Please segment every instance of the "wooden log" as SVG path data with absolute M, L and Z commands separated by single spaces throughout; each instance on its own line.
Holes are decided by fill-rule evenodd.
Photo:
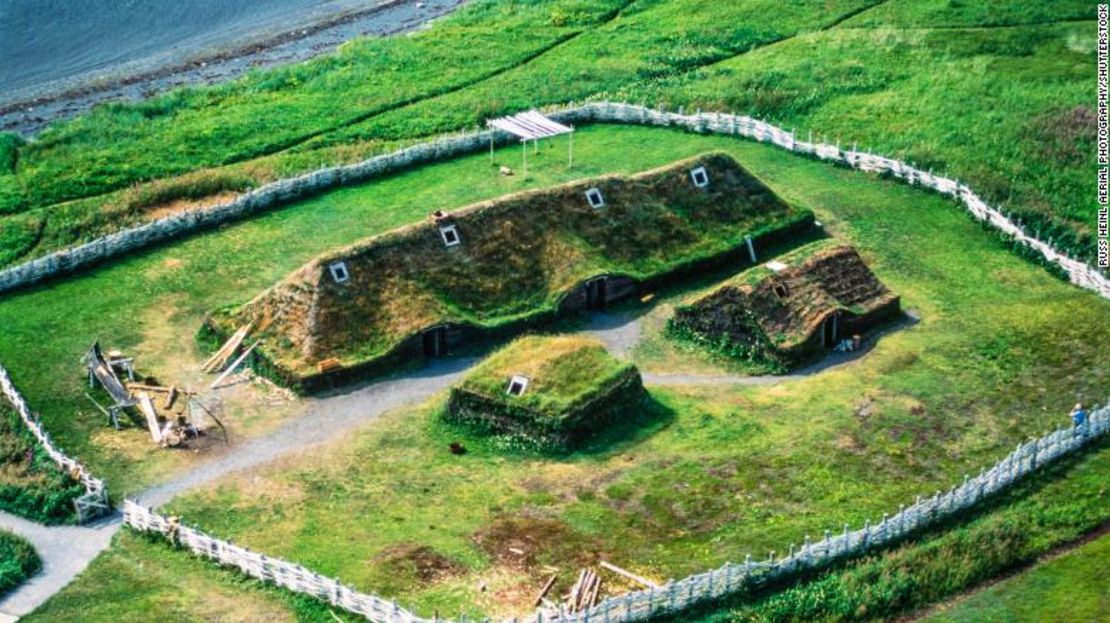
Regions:
M 546 582 L 538 595 L 534 601 L 533 607 L 539 607 L 553 586 L 557 578 L 557 574 L 553 574 Z
M 162 443 L 162 438 L 161 430 L 158 423 L 157 416 L 154 406 L 149 394 L 141 392 L 138 398 L 138 402 L 140 409 L 146 417 L 147 423 L 154 443 Z
M 163 405 L 163 410 L 167 410 L 171 409 L 174 403 L 177 396 L 177 390 L 176 386 L 170 386 L 166 399 Z
M 595 581 L 586 607 L 591 608 L 595 606 L 597 602 L 598 597 L 600 588 L 601 580 L 599 575 L 595 574 Z
M 600 561 L 599 564 L 601 567 L 642 585 L 647 588 L 651 588 L 660 589 L 660 585 L 648 579 L 628 571 L 606 561 Z
M 131 390 L 135 390 L 151 392 L 166 393 L 170 391 L 170 388 L 159 386 L 136 383 L 129 383 L 125 386 Z

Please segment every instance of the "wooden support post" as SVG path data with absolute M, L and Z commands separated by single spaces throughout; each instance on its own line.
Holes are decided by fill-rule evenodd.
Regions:
M 568 168 L 571 168 L 573 165 L 573 147 L 574 145 L 573 140 L 574 132 L 573 126 L 571 126 L 572 130 L 569 135 L 568 160 Z
M 522 173 L 522 179 L 527 177 L 527 140 L 521 140 L 523 158 Z

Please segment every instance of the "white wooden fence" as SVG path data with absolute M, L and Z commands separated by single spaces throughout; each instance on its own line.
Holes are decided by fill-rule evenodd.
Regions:
M 109 508 L 107 492 L 103 481 L 93 476 L 84 465 L 68 456 L 57 448 L 37 417 L 30 409 L 25 400 L 13 384 L 6 369 L 0 366 L 0 392 L 17 412 L 20 418 L 52 460 L 64 471 L 80 481 L 86 489 L 86 493 L 75 500 L 75 505 L 79 521 L 83 522 L 107 512 Z
M 728 595 L 743 587 L 754 586 L 896 541 L 907 534 L 976 504 L 1041 466 L 1075 450 L 1110 430 L 1110 406 L 1094 410 L 1088 424 L 1081 429 L 1065 428 L 1022 445 L 995 466 L 945 493 L 921 500 L 876 523 L 832 536 L 828 530 L 819 542 L 806 542 L 783 558 L 733 564 L 667 584 L 662 589 L 633 592 L 607 599 L 582 613 L 538 612 L 521 620 L 526 623 L 570 623 L 640 621 Z M 504 143 L 506 136 L 485 131 L 438 139 L 351 165 L 327 168 L 260 187 L 216 208 L 183 212 L 0 271 L 0 292 L 28 284 L 160 241 L 251 214 L 334 186 L 355 183 L 417 164 L 484 149 L 491 138 Z M 550 110 L 549 115 L 569 123 L 600 122 L 680 127 L 693 132 L 741 136 L 865 171 L 886 173 L 913 185 L 921 185 L 959 200 L 974 217 L 1026 244 L 1066 271 L 1072 282 L 1110 299 L 1110 279 L 1096 269 L 1063 254 L 1030 235 L 960 182 L 928 173 L 897 160 L 827 144 L 798 141 L 793 133 L 750 117 L 717 113 L 682 114 L 622 103 L 601 102 Z M 366 595 L 286 561 L 270 558 L 204 534 L 128 501 L 124 505 L 124 521 L 134 529 L 163 533 L 196 553 L 242 570 L 246 574 L 316 597 L 377 623 L 416 623 L 429 622 L 384 599 Z M 82 465 L 56 448 L 0 366 L 0 388 L 53 459 L 83 481 L 94 509 L 107 504 L 103 482 L 92 477 Z
M 899 512 L 850 532 L 846 524 L 836 536 L 827 530 L 818 542 L 806 538 L 801 547 L 789 546 L 786 556 L 758 561 L 749 559 L 668 583 L 659 589 L 641 590 L 606 599 L 590 609 L 575 613 L 541 610 L 521 619 L 510 619 L 514 623 L 609 623 L 648 620 L 731 595 L 736 591 L 787 578 L 802 570 L 823 567 L 835 561 L 894 543 L 916 530 L 925 528 L 968 508 L 997 493 L 1027 475 L 1084 446 L 1110 430 L 1110 406 L 1094 409 L 1084 426 L 1063 428 L 1021 445 L 995 465 L 943 493 L 939 492 L 928 498 L 918 498 L 912 505 L 900 507 Z M 418 616 L 385 599 L 367 595 L 287 561 L 275 559 L 210 536 L 127 500 L 124 504 L 124 522 L 136 530 L 159 533 L 199 555 L 241 570 L 245 574 L 318 598 L 377 623 L 427 623 L 433 620 Z
M 491 138 L 503 143 L 512 139 L 498 131 L 481 131 L 447 136 L 350 165 L 330 167 L 268 184 L 214 207 L 185 211 L 26 262 L 0 271 L 0 292 L 44 280 L 154 243 L 261 212 L 333 187 L 357 183 L 419 164 L 485 149 Z M 884 172 L 913 185 L 923 186 L 957 199 L 977 219 L 1021 241 L 1064 270 L 1072 282 L 1110 299 L 1110 278 L 1087 264 L 1069 257 L 1026 232 L 1003 213 L 989 206 L 969 188 L 957 181 L 914 168 L 905 162 L 856 150 L 843 150 L 837 145 L 798 141 L 794 133 L 746 116 L 718 113 L 681 114 L 623 103 L 598 102 L 550 109 L 547 114 L 564 122 L 578 123 L 599 122 L 678 127 L 694 132 L 735 135 L 771 144 L 787 150 L 843 164 L 863 171 Z

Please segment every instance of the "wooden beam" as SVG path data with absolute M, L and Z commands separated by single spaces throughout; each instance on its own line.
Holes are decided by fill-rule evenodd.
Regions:
M 545 583 L 541 591 L 534 601 L 533 607 L 539 607 L 553 586 L 557 578 L 557 574 L 553 574 Z
M 170 410 L 172 407 L 177 396 L 177 390 L 176 386 L 170 386 L 166 399 L 163 405 L 163 410 Z
M 138 398 L 138 404 L 141 410 L 144 414 L 154 443 L 162 443 L 162 438 L 161 430 L 158 423 L 157 416 L 154 406 L 149 394 L 141 392 Z
M 256 340 L 253 344 L 242 353 L 210 386 L 210 389 L 216 389 L 224 379 L 234 372 L 259 344 L 261 340 Z
M 648 579 L 628 571 L 606 561 L 600 561 L 599 565 L 603 568 L 615 573 L 644 586 L 644 587 L 657 589 L 662 587 L 660 585 Z

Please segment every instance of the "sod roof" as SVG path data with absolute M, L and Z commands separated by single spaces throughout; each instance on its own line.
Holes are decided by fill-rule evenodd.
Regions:
M 700 324 L 697 315 L 720 315 L 721 307 L 740 306 L 744 314 L 726 314 L 730 318 L 743 318 L 752 323 L 779 349 L 790 349 L 810 339 L 830 313 L 841 311 L 856 316 L 862 316 L 898 303 L 898 298 L 872 272 L 854 248 L 829 238 L 804 245 L 768 262 L 742 272 L 705 294 L 693 297 L 677 310 L 676 321 L 696 327 Z
M 558 417 L 589 401 L 621 381 L 635 370 L 632 364 L 620 361 L 609 354 L 601 343 L 592 338 L 577 336 L 524 336 L 513 341 L 490 356 L 469 373 L 459 384 L 459 388 L 485 397 L 491 400 L 529 409 L 545 416 Z M 527 387 L 521 396 L 510 396 L 507 391 L 510 380 L 516 374 L 528 378 Z
M 445 322 L 490 328 L 555 309 L 562 296 L 592 276 L 610 273 L 645 279 L 741 247 L 745 235 L 760 235 L 812 217 L 808 211 L 792 208 L 726 154 L 710 153 L 632 176 L 606 176 L 508 196 L 462 208 L 445 215 L 385 233 L 321 255 L 243 307 L 216 315 L 216 320 L 230 326 L 251 320 L 263 341 L 262 350 L 275 364 L 294 371 L 310 372 L 315 361 L 335 357 L 348 367 L 382 355 L 425 328 Z M 704 189 L 692 184 L 690 171 L 705 166 L 710 182 Z M 602 191 L 605 207 L 593 208 L 584 196 L 591 187 Z M 440 228 L 453 225 L 461 243 L 446 247 Z M 348 278 L 338 283 L 328 268 L 342 261 Z

